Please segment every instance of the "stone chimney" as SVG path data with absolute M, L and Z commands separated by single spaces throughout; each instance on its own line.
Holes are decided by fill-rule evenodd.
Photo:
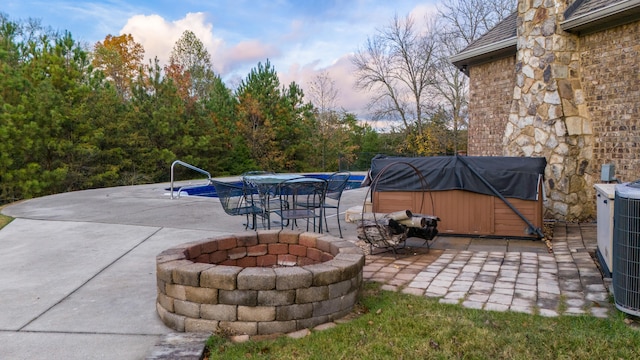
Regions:
M 569 3 L 562 0 L 518 0 L 518 15 L 516 69 L 516 83 L 513 93 L 513 100 L 503 139 L 505 156 L 544 156 L 548 163 L 545 174 L 546 209 L 545 218 L 565 219 L 569 221 L 590 219 L 594 214 L 593 186 L 594 180 L 592 171 L 593 141 L 590 117 L 582 91 L 577 37 L 561 30 L 559 23 L 565 18 L 563 14 Z

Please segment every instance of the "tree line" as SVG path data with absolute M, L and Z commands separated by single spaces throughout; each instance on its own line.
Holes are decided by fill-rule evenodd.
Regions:
M 117 36 L 109 35 L 91 47 L 77 43 L 69 32 L 55 32 L 41 25 L 38 20 L 14 21 L 0 12 L 0 204 L 43 195 L 83 189 L 168 181 L 170 163 L 179 159 L 209 171 L 215 176 L 234 175 L 257 169 L 292 172 L 335 171 L 346 165 L 366 168 L 371 157 L 377 153 L 416 155 L 450 154 L 464 149 L 464 126 L 451 126 L 453 117 L 464 123 L 464 106 L 453 108 L 432 103 L 414 91 L 415 112 L 402 107 L 378 109 L 390 119 L 400 113 L 414 116 L 402 118 L 403 124 L 383 133 L 360 121 L 356 115 L 336 108 L 334 102 L 338 91 L 326 72 L 312 81 L 307 97 L 297 83 L 281 84 L 276 71 L 268 60 L 258 63 L 235 89 L 230 89 L 212 69 L 210 56 L 203 44 L 191 31 L 185 31 L 173 47 L 168 64 L 160 64 L 157 58 L 143 65 L 144 49 L 128 34 Z M 408 22 L 395 21 L 374 38 L 417 44 L 424 50 L 423 43 L 410 36 L 412 23 L 408 17 Z M 433 90 L 434 72 L 391 74 L 389 78 L 413 76 L 413 83 L 429 74 L 429 91 Z M 374 99 L 393 99 L 376 93 L 381 83 L 360 81 L 361 88 L 372 92 Z M 425 52 L 415 51 L 403 60 L 414 68 L 419 68 L 417 61 Z M 398 46 L 385 46 L 390 64 L 398 60 Z M 397 104 L 409 104 L 399 82 L 390 86 L 398 89 Z M 355 59 L 367 64 L 366 51 Z
M 169 181 L 169 165 L 177 158 L 207 170 L 216 176 L 238 174 L 250 170 L 263 169 L 292 172 L 338 170 L 338 158 L 354 158 L 356 151 L 378 152 L 378 134 L 369 126 L 359 124 L 355 115 L 342 112 L 333 117 L 326 138 L 316 136 L 319 125 L 317 109 L 305 99 L 302 89 L 295 83 L 282 85 L 270 61 L 259 63 L 234 90 L 229 89 L 218 75 L 212 71 L 209 53 L 192 32 L 186 31 L 173 47 L 169 64 L 162 66 L 157 59 L 143 65 L 144 50 L 130 35 L 108 36 L 91 49 L 81 46 L 68 32 L 56 33 L 41 26 L 37 21 L 15 22 L 0 13 L 0 203 L 49 194 L 82 189 Z

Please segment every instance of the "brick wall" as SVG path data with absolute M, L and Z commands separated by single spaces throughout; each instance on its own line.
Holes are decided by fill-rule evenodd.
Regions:
M 633 23 L 579 37 L 580 80 L 590 116 L 594 139 L 593 160 L 590 164 L 591 172 L 596 175 L 596 182 L 599 182 L 600 167 L 606 163 L 615 163 L 616 177 L 623 182 L 640 179 L 640 21 Z M 515 57 L 510 57 L 470 67 L 470 90 L 468 154 L 476 156 L 504 156 L 502 139 L 510 108 L 515 84 Z
M 593 165 L 595 174 L 600 174 L 601 164 L 615 163 L 617 178 L 624 182 L 637 180 L 640 176 L 640 28 L 640 21 L 580 37 L 579 47 L 581 80 L 592 121 L 592 127 L 595 139 L 594 144 Z
M 475 156 L 503 156 L 503 136 L 511 105 L 515 82 L 515 56 L 476 66 L 470 67 L 470 92 L 468 136 L 468 155 Z
M 568 70 L 563 90 L 568 83 L 574 92 L 563 95 L 563 121 L 550 130 L 558 132 L 567 131 L 565 136 L 554 144 L 565 144 L 573 149 L 561 155 L 572 157 L 561 161 L 555 158 L 555 163 L 564 164 L 564 170 L 557 170 L 558 178 L 553 180 L 555 185 L 566 183 L 567 192 L 548 195 L 557 203 L 544 205 L 555 211 L 556 217 L 564 214 L 568 218 L 587 218 L 594 210 L 591 201 L 594 183 L 600 182 L 600 169 L 604 163 L 615 163 L 617 178 L 623 182 L 640 180 L 640 20 L 632 23 L 593 33 L 569 36 L 577 41 L 577 47 L 571 48 L 570 61 L 560 63 Z M 470 67 L 469 139 L 468 154 L 478 156 L 501 156 L 509 152 L 502 139 L 508 123 L 516 81 L 514 56 Z M 525 141 L 515 141 L 516 146 L 531 145 Z M 545 149 L 535 150 L 535 154 L 545 154 Z M 547 160 L 553 162 L 555 156 L 547 156 Z M 523 129 L 517 124 L 510 129 Z M 538 132 L 524 135 L 538 136 Z M 538 111 L 538 116 L 546 114 Z M 576 108 L 570 107 L 573 102 Z

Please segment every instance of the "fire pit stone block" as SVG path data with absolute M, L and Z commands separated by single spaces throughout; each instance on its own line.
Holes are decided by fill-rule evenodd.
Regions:
M 289 230 L 260 230 L 220 236 L 180 245 L 164 251 L 156 257 L 158 292 L 156 306 L 160 318 L 165 325 L 177 331 L 198 332 L 212 332 L 222 328 L 235 333 L 251 335 L 266 335 L 290 332 L 312 327 L 344 317 L 352 310 L 357 300 L 362 281 L 362 271 L 365 261 L 364 253 L 355 244 L 327 235 Z

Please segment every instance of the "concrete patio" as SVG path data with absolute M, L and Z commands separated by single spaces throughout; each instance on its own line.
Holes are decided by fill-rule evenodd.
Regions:
M 167 194 L 168 183 L 71 192 L 20 202 L 3 208 L 2 213 L 17 218 L 0 232 L 0 342 L 0 359 L 32 359 L 45 355 L 49 359 L 128 359 L 155 358 L 159 343 L 172 341 L 177 336 L 160 321 L 156 312 L 155 255 L 164 250 L 183 243 L 213 236 L 243 231 L 244 217 L 230 217 L 224 213 L 217 199 L 197 197 L 184 197 L 172 200 Z M 458 303 L 468 307 L 503 311 L 508 310 L 556 316 L 562 308 L 564 314 L 588 314 L 605 317 L 610 310 L 606 288 L 597 268 L 588 253 L 595 248 L 595 224 L 559 224 L 555 226 L 552 254 L 541 241 L 436 237 L 430 251 L 409 242 L 409 252 L 395 257 L 390 253 L 368 255 L 364 275 L 365 279 L 383 283 L 385 288 L 422 296 L 440 297 L 440 301 Z M 344 192 L 341 209 L 362 205 L 367 189 Z M 345 239 L 357 242 L 355 225 L 342 222 Z M 330 234 L 338 235 L 336 220 L 329 217 Z

